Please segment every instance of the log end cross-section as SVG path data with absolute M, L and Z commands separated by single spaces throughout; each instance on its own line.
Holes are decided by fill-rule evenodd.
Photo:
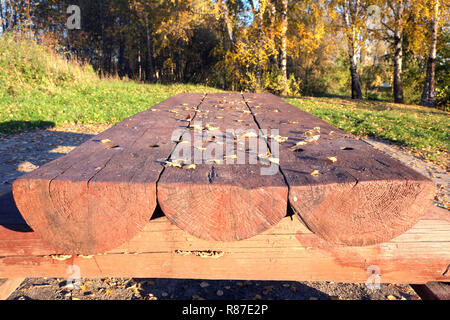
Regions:
M 13 185 L 14 199 L 26 222 L 45 242 L 67 253 L 87 255 L 106 252 L 123 244 L 138 234 L 148 222 L 158 204 L 171 223 L 199 238 L 215 241 L 232 241 L 250 238 L 272 227 L 286 216 L 289 204 L 300 220 L 312 231 L 329 242 L 353 246 L 365 246 L 388 241 L 413 227 L 431 206 L 435 188 L 432 181 L 369 145 L 270 94 L 222 94 L 180 94 L 121 122 L 63 156 L 16 180 Z M 251 138 L 258 136 L 258 151 L 251 146 Z M 266 168 L 275 168 L 270 175 L 261 174 Z M 193 162 L 182 160 L 189 155 L 194 156 Z M 259 160 L 250 163 L 251 156 Z M 276 153 L 274 141 L 279 142 Z M 226 152 L 230 147 L 233 154 Z
M 315 184 L 307 186 L 295 186 L 290 188 L 289 200 L 294 211 L 298 216 L 313 232 L 329 242 L 354 246 L 363 246 L 386 242 L 404 233 L 416 224 L 430 207 L 435 188 L 433 183 L 428 181 L 394 180 L 379 180 L 342 183 Z
M 158 186 L 158 200 L 164 213 L 172 223 L 189 233 L 201 239 L 217 241 L 235 241 L 250 238 L 272 227 L 286 216 L 287 204 L 287 188 L 280 179 L 277 186 L 272 178 L 256 180 L 250 177 L 260 175 L 258 166 L 253 166 L 253 170 L 245 168 L 233 170 L 242 177 L 251 180 L 244 184 L 238 179 L 229 182 L 225 177 L 228 173 L 226 168 L 216 167 L 216 181 L 212 183 L 208 182 L 207 171 L 211 169 L 200 164 L 192 180 L 184 179 L 184 183 L 179 182 L 180 176 L 173 170 L 166 172 Z
M 180 94 L 125 120 L 86 142 L 68 154 L 16 180 L 13 185 L 13 193 L 16 204 L 27 223 L 49 244 L 68 253 L 87 254 L 102 253 L 119 246 L 134 237 L 148 223 L 156 208 L 156 184 L 164 167 L 164 163 L 176 145 L 172 138 L 173 132 L 188 125 L 187 118 L 195 112 L 203 98 L 203 94 Z
M 293 210 L 309 229 L 329 242 L 354 246 L 364 246 L 388 241 L 408 230 L 417 223 L 431 206 L 435 191 L 435 185 L 431 180 L 364 142 L 353 137 L 308 113 L 295 108 L 274 95 L 259 95 L 247 94 L 245 97 L 249 106 L 256 114 L 255 119 L 262 128 L 278 128 L 282 136 L 288 137 L 287 142 L 280 145 L 280 168 L 284 175 L 289 186 L 289 202 Z
M 52 181 L 26 178 L 28 179 L 17 179 L 13 186 L 13 190 L 16 204 L 30 226 L 37 230 L 43 240 L 67 253 L 91 254 L 105 252 L 120 245 L 137 234 L 148 222 L 156 207 L 156 183 L 135 184 L 103 182 L 95 183 L 89 183 L 81 181 Z
M 251 134 L 257 135 L 259 130 L 241 94 L 210 94 L 204 100 L 195 119 L 194 137 L 200 138 L 200 145 L 192 147 L 191 153 L 200 152 L 202 158 L 192 171 L 171 167 L 165 169 L 158 183 L 157 197 L 162 210 L 171 222 L 187 232 L 199 238 L 216 241 L 234 241 L 250 238 L 270 228 L 279 222 L 287 213 L 288 188 L 277 166 L 272 175 L 263 175 L 261 171 L 264 165 L 260 163 L 249 164 L 249 139 L 244 138 Z M 240 152 L 246 163 L 225 163 L 233 157 L 237 157 Z M 222 150 L 222 153 L 209 156 L 207 150 L 212 147 Z M 233 150 L 232 154 L 225 154 L 227 142 Z M 210 162 L 207 158 L 215 158 L 215 162 Z M 173 154 L 172 159 L 175 163 L 177 158 Z M 264 139 L 264 146 L 268 147 Z M 215 129 L 208 133 L 211 128 Z M 196 143 L 191 141 L 192 146 Z

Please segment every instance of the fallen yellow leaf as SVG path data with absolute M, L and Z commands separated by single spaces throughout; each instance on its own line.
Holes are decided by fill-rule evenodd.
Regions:
M 247 132 L 241 135 L 240 137 L 243 138 L 248 138 L 257 137 L 257 134 L 255 132 L 251 131 L 252 132 Z
M 113 290 L 109 288 L 105 290 L 105 294 L 108 295 L 114 292 L 113 291 Z
M 265 154 L 259 154 L 258 157 L 263 159 L 266 158 L 270 157 L 271 155 L 271 154 L 269 151 Z
M 321 173 L 317 170 L 314 170 L 311 174 L 313 176 L 317 176 Z
M 279 158 L 269 158 L 268 160 L 273 163 L 278 164 L 279 164 Z
M 316 136 L 312 136 L 306 139 L 305 141 L 309 143 L 312 142 L 318 141 L 320 137 L 320 135 L 314 135 Z
M 280 143 L 286 142 L 288 139 L 288 137 L 284 137 L 277 135 L 279 136 L 273 136 L 272 138 L 276 141 Z
M 175 167 L 182 168 L 182 167 L 181 163 L 178 162 L 166 161 L 165 165 L 167 166 L 165 167 Z
M 217 127 L 214 127 L 209 124 L 207 124 L 206 123 L 205 128 L 210 131 L 218 130 L 221 128 Z
M 82 291 L 87 291 L 88 289 L 88 285 L 84 284 L 85 285 L 81 285 L 80 288 Z

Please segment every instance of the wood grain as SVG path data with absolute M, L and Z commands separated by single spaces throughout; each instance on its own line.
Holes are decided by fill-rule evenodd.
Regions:
M 106 252 L 129 240 L 145 227 L 159 202 L 163 212 L 172 223 L 189 233 L 205 240 L 228 241 L 248 239 L 276 225 L 288 213 L 288 200 L 296 216 L 312 231 L 330 243 L 359 246 L 386 242 L 410 229 L 430 207 L 435 188 L 430 180 L 367 144 L 270 94 L 234 94 L 182 94 L 171 98 L 150 109 L 129 118 L 88 141 L 67 155 L 47 164 L 15 181 L 13 187 L 15 201 L 26 222 L 49 244 L 67 253 L 88 254 Z M 274 159 L 271 152 L 250 149 L 246 141 L 232 140 L 231 147 L 244 156 L 244 162 L 240 163 L 215 154 L 205 163 L 210 146 L 217 146 L 222 138 L 222 152 L 231 145 L 225 141 L 230 134 L 224 130 L 239 130 L 243 133 L 256 132 L 261 129 L 279 129 L 278 138 L 286 137 L 287 141 L 281 142 L 279 158 Z M 181 149 L 193 155 L 199 152 L 203 155 L 198 163 L 175 166 Z M 201 146 L 191 145 L 185 149 L 183 132 L 189 136 L 201 135 Z M 262 141 L 262 146 L 272 145 L 274 137 L 268 134 Z M 261 170 L 275 166 L 274 175 L 264 175 Z M 200 133 L 196 130 L 196 121 L 200 122 Z M 256 158 L 258 162 L 250 163 L 250 156 Z
M 438 282 L 432 282 L 425 284 L 416 284 L 410 285 L 423 300 L 450 300 L 450 283 Z
M 172 132 L 179 128 L 186 128 L 188 124 L 184 119 L 194 112 L 204 96 L 200 94 L 180 94 L 165 101 L 152 108 L 127 119 L 83 144 L 68 154 L 16 180 L 13 186 L 14 198 L 19 209 L 27 223 L 48 243 L 67 252 L 88 254 L 102 252 L 118 246 L 133 237 L 148 221 L 156 208 L 156 184 L 165 162 L 176 143 L 171 140 Z
M 266 129 L 280 129 L 280 135 L 288 137 L 288 141 L 280 145 L 280 167 L 289 186 L 289 203 L 297 215 L 312 231 L 326 240 L 333 243 L 359 246 L 385 242 L 405 232 L 415 224 L 431 206 L 435 191 L 435 184 L 424 176 L 387 155 L 375 149 L 368 144 L 353 137 L 304 111 L 299 110 L 276 96 L 268 94 L 244 94 L 245 98 L 260 127 Z M 319 136 L 318 140 L 297 146 L 298 142 L 305 141 L 315 136 Z M 333 163 L 329 158 L 335 158 Z
M 9 279 L 3 279 L 3 282 L 0 278 L 0 300 L 6 300 L 22 283 L 25 279 L 26 278 L 11 278 Z
M 366 282 L 369 276 L 367 270 L 370 265 L 377 265 L 381 272 L 381 283 L 425 283 L 431 281 L 450 281 L 450 217 L 447 211 L 433 207 L 412 229 L 388 242 L 364 247 L 352 247 L 332 244 L 311 233 L 298 219 L 284 218 L 272 228 L 247 240 L 229 242 L 202 240 L 187 233 L 171 223 L 166 217 L 154 218 L 136 236 L 119 247 L 106 253 L 91 256 L 65 255 L 63 251 L 49 247 L 35 232 L 19 232 L 3 227 L 23 224 L 14 212 L 5 212 L 0 209 L 0 277 L 67 277 L 66 268 L 70 265 L 80 266 L 82 277 L 145 277 L 207 279 L 235 279 L 305 281 Z
M 258 128 L 240 94 L 209 94 L 199 108 L 199 112 L 193 122 L 197 127 L 193 127 L 190 143 L 191 164 L 194 164 L 193 153 L 198 152 L 202 155 L 193 170 L 173 167 L 169 167 L 164 170 L 158 183 L 158 201 L 164 213 L 170 221 L 185 231 L 202 239 L 228 241 L 247 239 L 268 229 L 280 221 L 287 214 L 287 187 L 282 176 L 276 167 L 274 175 L 261 175 L 261 168 L 267 164 L 258 163 L 250 164 L 250 151 L 248 141 L 244 136 L 250 132 L 257 134 Z M 243 153 L 244 158 L 241 164 L 235 159 L 225 157 L 227 134 L 234 154 Z M 196 134 L 200 139 L 200 144 L 196 147 L 192 138 Z M 222 152 L 208 154 L 208 149 L 220 148 Z M 226 133 L 226 130 L 235 130 L 235 136 Z M 240 134 L 243 138 L 239 139 L 239 134 L 237 130 L 242 130 Z M 209 162 L 208 158 L 218 160 Z M 176 161 L 174 154 L 171 161 Z

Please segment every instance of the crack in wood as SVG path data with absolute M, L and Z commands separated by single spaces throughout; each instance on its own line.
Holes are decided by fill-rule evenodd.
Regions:
M 217 177 L 217 173 L 216 175 L 215 170 L 214 164 L 211 168 L 211 170 L 212 171 L 208 172 L 208 179 L 210 184 L 212 184 L 214 180 L 215 177 Z

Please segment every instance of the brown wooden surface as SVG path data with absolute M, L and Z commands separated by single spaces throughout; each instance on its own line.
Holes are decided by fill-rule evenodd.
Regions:
M 6 300 L 22 283 L 25 279 L 26 278 L 11 278 L 9 279 L 0 279 L 0 300 Z
M 423 300 L 450 300 L 450 283 L 436 282 L 432 282 L 425 284 L 415 284 L 411 286 L 416 292 Z
M 271 94 L 236 94 L 181 94 L 167 100 L 120 123 L 88 141 L 70 153 L 16 180 L 13 187 L 15 200 L 24 218 L 43 240 L 65 252 L 80 254 L 101 253 L 119 246 L 142 230 L 152 215 L 158 203 L 170 221 L 189 233 L 203 239 L 227 241 L 247 239 L 274 226 L 288 213 L 288 200 L 295 213 L 309 229 L 331 243 L 361 246 L 385 242 L 405 232 L 419 220 L 430 206 L 434 191 L 434 184 L 428 179 L 397 161 L 321 120 L 286 103 Z M 267 163 L 224 164 L 225 159 L 216 159 L 223 163 L 202 163 L 193 168 L 176 168 L 168 166 L 167 159 L 174 163 L 178 149 L 182 148 L 181 135 L 173 138 L 175 129 L 192 129 L 196 121 L 201 121 L 201 130 L 216 127 L 223 133 L 226 129 L 279 129 L 281 137 L 287 137 L 288 141 L 280 144 L 279 166 L 273 175 L 263 176 L 260 171 Z M 297 148 L 292 148 L 310 132 L 321 136 L 319 140 Z M 244 146 L 234 145 L 248 156 L 253 151 Z M 206 148 L 214 143 L 205 141 L 200 147 Z M 190 150 L 193 154 L 199 150 L 193 145 Z M 330 161 L 329 157 L 336 157 L 336 162 Z M 273 140 L 268 137 L 265 146 Z
M 6 194 L 0 201 L 0 247 L 0 277 L 68 277 L 66 270 L 69 265 L 80 266 L 82 277 L 150 277 L 173 278 L 275 280 L 366 282 L 368 278 L 367 268 L 373 264 L 381 269 L 381 283 L 425 283 L 431 281 L 450 281 L 450 216 L 448 211 L 434 207 L 410 230 L 389 242 L 365 247 L 350 247 L 328 243 L 312 233 L 297 219 L 289 217 L 284 218 L 272 228 L 247 240 L 227 242 L 201 240 L 186 233 L 159 213 L 136 236 L 118 248 L 94 256 L 64 255 L 64 251 L 50 247 L 36 233 L 29 230 L 13 205 L 11 194 Z
M 25 220 L 48 243 L 65 251 L 88 254 L 106 251 L 118 246 L 131 238 L 144 227 L 152 215 L 156 206 L 156 184 L 165 161 L 175 145 L 171 140 L 172 132 L 179 127 L 185 127 L 189 124 L 182 120 L 193 113 L 204 96 L 200 94 L 180 94 L 165 101 L 152 108 L 127 119 L 83 144 L 65 156 L 49 163 L 15 181 L 13 187 L 15 200 Z
M 258 134 L 258 129 L 243 99 L 241 94 L 209 94 L 200 106 L 193 123 L 196 127 L 191 130 L 191 146 L 192 164 L 195 151 L 202 155 L 193 170 L 171 167 L 165 168 L 158 183 L 158 201 L 164 213 L 170 221 L 185 231 L 202 239 L 226 241 L 247 239 L 268 229 L 280 221 L 287 214 L 287 187 L 282 176 L 276 168 L 276 175 L 261 175 L 261 168 L 266 164 L 249 164 L 249 153 L 258 151 L 249 149 L 249 142 L 243 136 L 251 132 Z M 242 154 L 244 159 L 240 165 L 237 159 L 225 156 L 225 148 L 227 141 L 227 130 L 243 130 L 228 134 L 228 144 L 233 150 L 232 155 Z M 224 154 L 210 154 L 207 148 L 220 148 Z M 199 136 L 199 145 L 194 146 L 193 135 Z M 182 154 L 172 157 L 171 161 L 175 162 Z M 238 139 L 234 140 L 235 135 Z
M 381 152 L 376 150 L 368 144 L 353 137 L 304 111 L 298 109 L 271 94 L 244 94 L 245 98 L 259 125 L 263 129 L 279 128 L 281 136 L 286 136 L 290 140 L 280 145 L 280 167 L 289 186 L 289 203 L 298 216 L 312 231 L 328 241 L 339 244 L 354 245 L 368 245 L 387 241 L 405 232 L 415 224 L 431 206 L 436 187 L 432 181 L 396 160 Z M 296 143 L 314 135 L 320 135 L 319 140 L 295 148 Z M 330 161 L 329 157 L 335 157 L 337 162 Z M 313 171 L 319 174 L 312 175 Z

